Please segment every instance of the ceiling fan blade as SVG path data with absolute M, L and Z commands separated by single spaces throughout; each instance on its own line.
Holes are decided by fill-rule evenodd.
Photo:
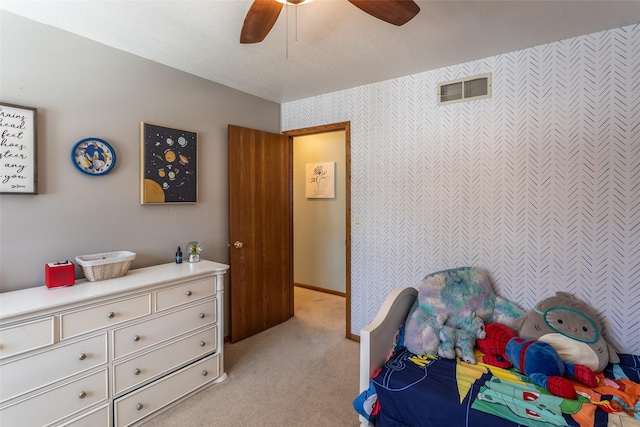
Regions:
M 348 1 L 368 14 L 393 25 L 400 26 L 405 24 L 418 14 L 420 10 L 419 6 L 412 0 L 348 0 Z
M 240 37 L 240 43 L 244 44 L 261 42 L 267 35 L 275 23 L 283 6 L 283 4 L 273 0 L 255 0 L 252 4 L 245 18 Z

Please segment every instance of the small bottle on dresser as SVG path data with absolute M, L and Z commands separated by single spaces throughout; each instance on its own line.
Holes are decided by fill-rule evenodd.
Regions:
M 178 264 L 182 263 L 182 254 L 181 249 L 179 246 L 175 255 L 175 262 Z

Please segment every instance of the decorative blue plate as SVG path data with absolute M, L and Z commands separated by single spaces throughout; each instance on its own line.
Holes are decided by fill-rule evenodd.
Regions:
M 72 150 L 71 155 L 72 161 L 76 168 L 87 175 L 98 176 L 106 174 L 112 170 L 116 163 L 116 155 L 115 151 L 110 144 L 103 140 L 98 138 L 85 138 L 76 143 Z

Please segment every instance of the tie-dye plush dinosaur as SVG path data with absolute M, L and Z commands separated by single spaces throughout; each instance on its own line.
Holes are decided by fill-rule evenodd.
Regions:
M 486 273 L 479 269 L 468 267 L 463 267 L 430 274 L 425 277 L 417 287 L 418 291 L 418 297 L 407 318 L 405 326 L 405 345 L 408 350 L 416 354 L 437 354 L 440 343 L 439 333 L 441 325 L 435 318 L 445 315 L 447 324 L 455 328 L 459 328 L 465 318 L 469 317 L 472 312 L 486 323 L 495 322 L 511 325 L 513 321 L 523 315 L 524 311 L 515 304 L 496 295 Z

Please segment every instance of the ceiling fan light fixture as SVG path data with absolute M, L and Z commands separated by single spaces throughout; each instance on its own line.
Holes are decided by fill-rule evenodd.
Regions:
M 313 0 L 254 0 L 245 18 L 240 37 L 240 43 L 247 44 L 261 42 L 266 36 L 274 25 L 284 5 L 299 5 L 307 3 Z M 385 22 L 398 26 L 402 26 L 416 16 L 421 8 L 412 0 L 347 0 L 352 4 L 370 15 Z M 297 6 L 295 9 L 297 14 Z
M 314 0 L 275 0 L 278 2 L 287 5 L 301 5 L 309 3 L 313 1 Z

